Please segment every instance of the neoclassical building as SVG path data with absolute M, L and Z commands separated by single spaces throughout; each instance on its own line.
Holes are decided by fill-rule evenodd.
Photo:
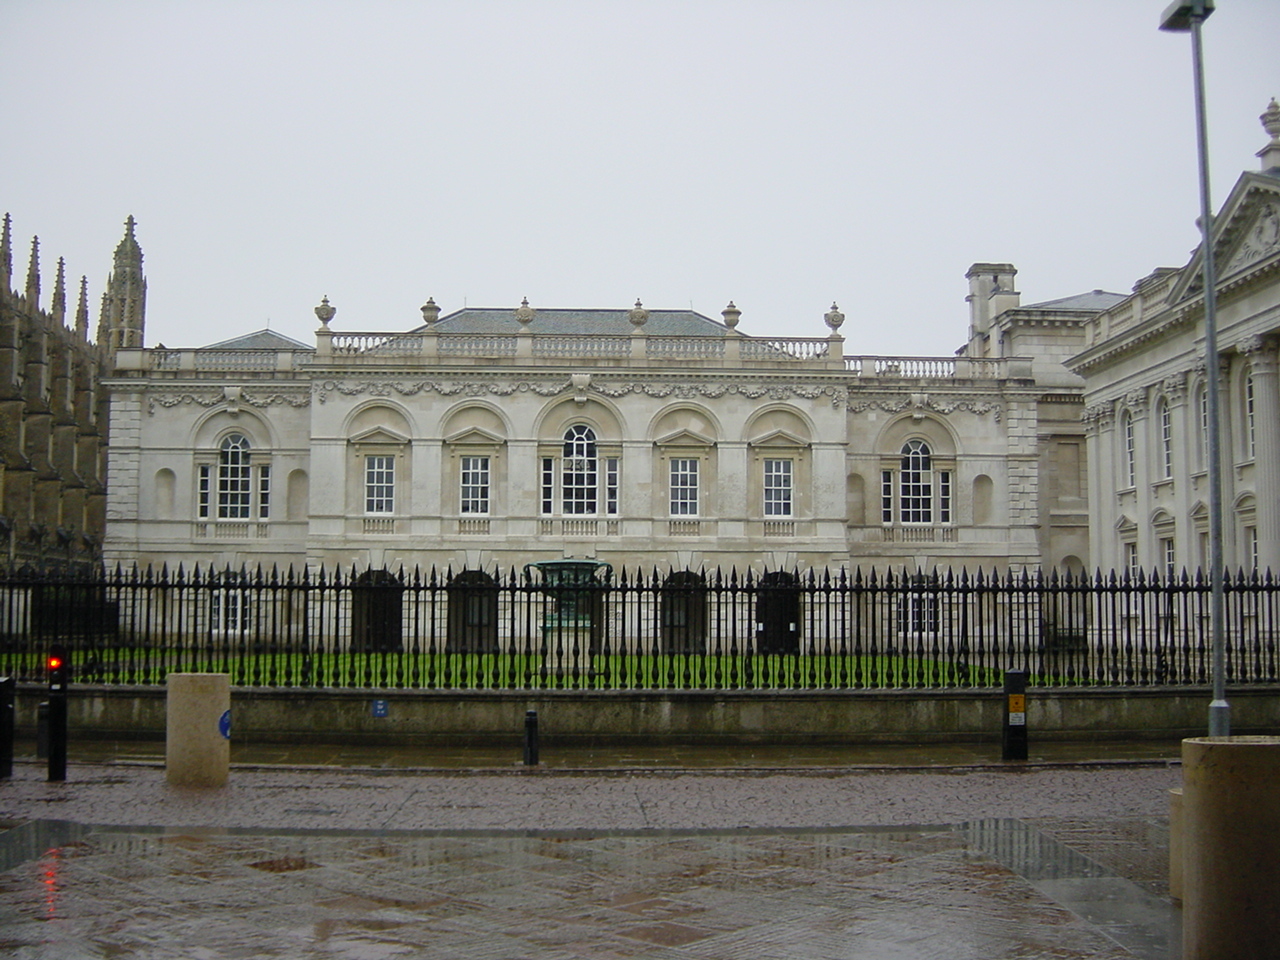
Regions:
M 114 352 L 107 560 L 145 564 L 289 567 L 507 569 L 545 558 L 592 557 L 626 568 L 763 570 L 833 566 L 955 568 L 1083 567 L 1089 554 L 1080 380 L 1056 361 L 1081 347 L 1084 325 L 1106 294 L 1021 308 L 1008 264 L 975 264 L 970 271 L 970 340 L 958 354 L 934 357 L 873 357 L 848 352 L 838 308 L 814 315 L 814 337 L 768 338 L 746 334 L 732 302 L 717 320 L 691 311 L 648 309 L 465 308 L 445 314 L 429 299 L 418 323 L 376 333 L 336 327 L 334 304 L 320 303 L 314 343 L 303 344 L 267 330 L 188 350 L 130 344 Z
M 1277 345 L 1280 341 L 1280 107 L 1274 99 L 1260 119 L 1271 140 L 1259 153 L 1261 170 L 1242 173 L 1215 219 L 1213 228 L 1219 356 L 1217 365 L 1205 364 L 1202 251 L 1198 249 L 1183 268 L 1159 268 L 1136 284 L 1131 295 L 1085 322 L 1085 348 L 1066 362 L 1085 381 L 1084 420 L 1088 433 L 1092 564 L 1104 568 L 1189 572 L 1208 567 L 1208 475 L 1206 469 L 1207 383 L 1216 374 L 1220 386 L 1223 472 L 1224 559 L 1228 567 L 1280 571 L 1280 392 L 1277 381 Z

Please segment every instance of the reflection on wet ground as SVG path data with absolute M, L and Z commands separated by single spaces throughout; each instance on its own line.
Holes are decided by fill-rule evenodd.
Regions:
M 256 958 L 260 957 L 659 958 L 823 958 L 987 960 L 1049 958 L 1166 958 L 1177 955 L 1175 913 L 1168 900 L 1153 895 L 1022 820 L 987 820 L 948 827 L 724 830 L 656 832 L 325 832 L 116 828 L 34 821 L 0 834 L 0 954 L 16 957 Z

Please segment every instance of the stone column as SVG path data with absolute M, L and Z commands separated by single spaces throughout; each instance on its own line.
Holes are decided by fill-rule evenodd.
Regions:
M 230 687 L 228 675 L 205 673 L 171 673 L 167 679 L 166 768 L 167 782 L 173 786 L 198 787 L 221 787 L 227 783 L 229 764 L 230 712 Z
M 1183 960 L 1253 960 L 1274 955 L 1280 940 L 1280 771 L 1280 737 L 1205 737 L 1183 740 Z
M 1259 338 L 1252 338 L 1239 347 L 1248 358 L 1253 379 L 1255 436 L 1254 441 L 1254 490 L 1256 505 L 1256 525 L 1259 570 L 1280 572 L 1280 506 L 1276 494 L 1280 487 L 1280 389 L 1274 345 Z

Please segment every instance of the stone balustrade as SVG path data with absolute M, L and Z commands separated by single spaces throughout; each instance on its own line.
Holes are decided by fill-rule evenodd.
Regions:
M 131 370 L 199 373 L 222 372 L 269 373 L 315 366 L 399 367 L 426 364 L 447 366 L 482 361 L 496 364 L 519 363 L 535 366 L 575 361 L 602 361 L 614 365 L 648 366 L 683 361 L 700 366 L 758 368 L 840 369 L 859 379 L 945 380 L 964 379 L 999 380 L 1031 376 L 1029 358 L 843 356 L 841 338 L 767 338 L 729 337 L 532 335 L 527 333 L 450 335 L 431 332 L 389 333 L 342 333 L 320 330 L 315 351 L 134 349 L 119 351 L 116 370 L 125 375 Z

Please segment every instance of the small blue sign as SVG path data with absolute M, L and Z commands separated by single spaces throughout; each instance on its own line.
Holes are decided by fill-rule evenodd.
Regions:
M 386 718 L 389 714 L 389 701 L 384 699 L 376 699 L 372 701 L 372 716 L 375 718 Z
M 229 740 L 231 736 L 231 712 L 228 708 L 221 716 L 218 724 L 219 730 L 223 738 Z

